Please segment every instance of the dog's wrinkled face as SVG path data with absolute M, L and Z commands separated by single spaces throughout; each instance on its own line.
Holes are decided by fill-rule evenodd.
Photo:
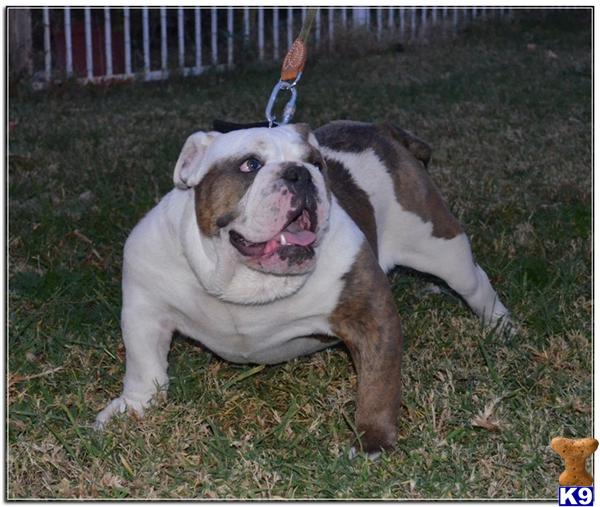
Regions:
M 330 204 L 330 196 L 326 183 L 324 162 L 316 140 L 306 125 L 293 125 L 270 129 L 260 128 L 231 132 L 226 134 L 208 133 L 195 133 L 186 143 L 176 167 L 174 176 L 177 186 L 194 187 L 197 223 L 202 234 L 214 239 L 223 254 L 233 254 L 237 260 L 253 270 L 276 275 L 299 275 L 309 273 L 315 266 L 315 252 L 324 233 L 327 229 Z

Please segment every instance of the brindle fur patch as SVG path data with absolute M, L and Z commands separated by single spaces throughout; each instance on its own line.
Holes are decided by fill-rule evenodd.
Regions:
M 323 126 L 314 132 L 320 144 L 333 150 L 359 153 L 371 148 L 384 164 L 393 181 L 397 200 L 403 208 L 418 215 L 424 222 L 431 222 L 433 226 L 432 234 L 436 237 L 450 239 L 464 232 L 459 223 L 446 206 L 439 191 L 426 171 L 424 165 L 431 153 L 422 146 L 428 146 L 413 135 L 387 124 L 379 125 L 346 121 L 337 121 Z M 421 159 L 422 165 L 417 158 Z
M 343 276 L 344 287 L 337 306 L 330 317 L 333 333 L 345 343 L 350 351 L 358 374 L 358 390 L 356 419 L 358 431 L 363 434 L 361 441 L 363 451 L 372 452 L 391 447 L 395 444 L 397 416 L 400 404 L 402 341 L 401 326 L 387 277 L 380 268 L 370 247 L 365 240 L 350 271 Z
M 195 188 L 195 207 L 198 224 L 202 233 L 208 236 L 214 236 L 218 234 L 225 217 L 231 220 L 235 218 L 237 205 L 254 180 L 255 173 L 245 173 L 239 170 L 240 166 L 248 156 L 223 159 L 215 163 Z
M 350 173 L 341 162 L 331 159 L 326 159 L 328 180 L 331 190 L 336 197 L 339 203 L 361 230 L 365 236 L 376 257 L 378 256 L 377 235 L 377 231 L 374 210 L 366 192 L 356 184 Z

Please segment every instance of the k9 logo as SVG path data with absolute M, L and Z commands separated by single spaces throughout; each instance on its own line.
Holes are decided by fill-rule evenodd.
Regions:
M 558 494 L 559 506 L 589 506 L 593 505 L 593 487 L 559 487 Z

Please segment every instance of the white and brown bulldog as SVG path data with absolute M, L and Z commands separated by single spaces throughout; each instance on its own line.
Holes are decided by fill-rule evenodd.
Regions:
M 400 322 L 385 272 L 399 264 L 438 276 L 463 297 L 476 314 L 492 325 L 509 316 L 483 270 L 474 262 L 467 237 L 447 207 L 425 169 L 431 153 L 428 146 L 413 135 L 388 124 L 333 122 L 312 132 L 304 125 L 239 130 L 225 134 L 197 132 L 186 141 L 174 171 L 175 188 L 135 226 L 124 247 L 122 329 L 127 354 L 123 393 L 97 415 L 96 426 L 102 428 L 112 416 L 130 409 L 141 414 L 158 392 L 168 389 L 167 358 L 174 330 L 197 340 L 224 359 L 238 363 L 277 363 L 318 351 L 341 340 L 350 350 L 358 375 L 357 425 L 363 450 L 371 454 L 394 445 L 400 396 L 402 337 Z

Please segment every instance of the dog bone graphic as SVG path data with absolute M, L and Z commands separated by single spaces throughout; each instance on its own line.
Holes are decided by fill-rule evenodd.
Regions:
M 551 442 L 552 449 L 558 453 L 564 461 L 565 469 L 559 477 L 559 484 L 562 486 L 590 486 L 593 482 L 593 478 L 586 469 L 585 464 L 586 459 L 591 456 L 598 446 L 598 442 L 595 438 L 572 439 L 561 437 L 556 437 Z

